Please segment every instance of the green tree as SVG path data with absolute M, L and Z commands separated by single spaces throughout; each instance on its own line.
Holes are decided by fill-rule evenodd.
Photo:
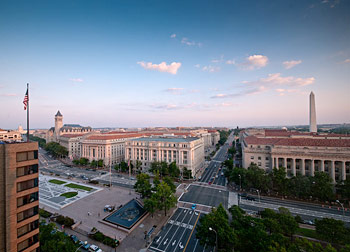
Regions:
M 86 158 L 80 158 L 79 161 L 80 165 L 81 165 L 85 166 L 89 164 L 89 160 Z
M 160 174 L 156 173 L 154 178 L 153 179 L 153 186 L 152 191 L 157 191 L 157 188 L 160 183 L 160 180 L 159 175 Z
M 62 233 L 64 232 L 55 231 L 55 223 L 51 223 L 47 225 L 40 225 L 40 231 L 39 235 L 40 245 L 40 251 L 45 252 L 59 252 L 63 251 L 68 252 L 74 252 L 76 249 L 76 247 L 70 238 Z
M 150 182 L 150 177 L 149 175 L 144 173 L 141 173 L 136 176 L 137 180 L 134 186 L 136 192 L 137 192 L 141 194 L 141 198 L 147 198 L 151 197 L 152 191 L 152 186 Z
M 154 174 L 161 174 L 162 168 L 162 166 L 160 162 L 156 161 L 155 161 L 151 163 L 150 168 L 150 172 L 152 172 Z
M 341 197 L 344 201 L 348 201 L 349 206 L 350 204 L 350 178 L 337 184 L 337 189 L 341 196 Z
M 97 161 L 97 167 L 103 167 L 104 164 L 102 159 L 101 159 Z
M 182 171 L 183 177 L 185 179 L 191 179 L 192 178 L 192 174 L 191 170 L 188 170 L 185 166 Z
M 280 168 L 273 168 L 273 170 L 271 174 L 272 180 L 273 190 L 283 195 L 285 195 L 287 191 L 287 187 L 286 168 L 282 167 L 278 167 Z
M 144 206 L 145 210 L 151 213 L 152 215 L 152 219 L 153 217 L 153 215 L 157 207 L 158 203 L 155 195 L 152 195 L 151 197 L 144 200 Z
M 245 168 L 241 168 L 235 167 L 233 168 L 229 168 L 225 170 L 225 173 L 224 173 L 227 178 L 229 183 L 232 182 L 233 182 L 237 185 L 241 185 L 243 189 L 244 188 L 245 188 L 247 183 L 246 174 L 247 170 Z
M 174 194 L 176 191 L 176 187 L 173 181 L 170 177 L 167 176 L 163 178 L 163 181 L 167 184 L 168 184 L 171 189 L 171 190 Z
M 267 192 L 271 183 L 270 177 L 267 175 L 264 169 L 260 169 L 257 165 L 253 163 L 248 168 L 246 174 L 246 179 L 248 188 L 253 188 L 257 189 L 261 191 Z
M 206 245 L 212 247 L 216 246 L 216 237 L 214 231 L 209 230 L 209 228 L 216 231 L 217 235 L 218 243 L 218 247 L 219 251 L 233 251 L 234 246 L 236 242 L 236 236 L 232 228 L 230 227 L 227 213 L 223 206 L 220 204 L 217 209 L 213 208 L 211 212 L 200 219 L 197 227 L 197 231 L 196 236 L 202 246 Z
M 300 173 L 296 173 L 298 174 L 287 180 L 287 193 L 292 196 L 294 196 L 301 199 L 303 198 L 306 199 L 310 197 L 311 193 L 311 182 L 309 178 L 309 177 L 301 175 Z
M 174 162 L 170 163 L 168 167 L 169 173 L 170 176 L 174 178 L 178 178 L 180 174 L 180 171 L 177 165 L 176 164 L 175 160 Z
M 128 171 L 128 164 L 124 161 L 123 160 L 120 164 L 120 168 L 122 172 L 124 172 Z
M 332 179 L 330 177 L 327 173 L 323 172 L 315 172 L 314 177 L 310 178 L 312 184 L 311 185 L 311 191 L 312 195 L 322 201 L 329 201 L 334 200 L 335 196 L 333 192 L 333 188 L 334 188 Z
M 97 168 L 98 162 L 96 160 L 92 160 L 90 164 L 90 166 L 95 168 L 96 166 Z
M 142 172 L 140 170 L 141 165 L 142 167 L 142 162 L 138 160 L 135 161 L 136 172 L 138 173 Z
M 330 218 L 324 218 L 319 220 L 316 219 L 315 223 L 316 227 L 316 231 L 317 235 L 324 240 L 329 242 L 333 244 L 340 244 L 344 243 L 344 242 L 347 237 L 344 236 L 350 232 L 345 228 L 344 223 L 344 222 Z
M 164 182 L 162 182 L 157 186 L 157 190 L 154 194 L 155 199 L 157 200 L 158 206 L 157 206 L 159 210 L 164 210 L 165 216 L 167 215 L 167 211 L 176 204 L 177 200 L 177 199 L 173 193 L 169 185 Z

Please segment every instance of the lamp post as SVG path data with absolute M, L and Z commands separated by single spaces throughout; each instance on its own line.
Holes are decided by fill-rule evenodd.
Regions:
M 82 247 L 82 246 L 87 244 L 87 241 L 86 241 L 80 245 L 75 251 L 76 252 Z
M 209 231 L 211 231 L 215 232 L 216 237 L 216 241 L 215 250 L 217 252 L 218 250 L 218 245 L 217 236 L 217 232 L 213 229 L 210 227 L 209 226 Z
M 260 198 L 260 194 L 259 190 L 256 190 L 258 194 L 259 202 L 260 203 L 261 203 Z
M 241 175 L 239 174 L 238 173 L 240 184 L 239 190 L 241 191 Z
M 336 200 L 337 203 L 341 205 L 343 213 L 343 222 L 345 222 L 344 209 L 344 207 L 342 203 L 338 200 Z

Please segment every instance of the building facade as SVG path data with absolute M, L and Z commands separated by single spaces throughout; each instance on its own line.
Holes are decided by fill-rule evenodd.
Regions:
M 0 202 L 1 206 L 0 217 L 0 251 L 15 252 L 34 252 L 39 251 L 39 199 L 38 195 L 39 191 L 38 184 L 38 145 L 36 142 L 22 143 L 12 143 L 0 142 Z
M 152 162 L 158 161 L 159 162 L 164 161 L 168 163 L 176 162 L 180 169 L 186 168 L 191 171 L 193 177 L 198 178 L 203 171 L 204 163 L 204 147 L 203 138 L 193 137 L 182 138 L 168 137 L 143 137 L 138 139 L 127 140 L 125 143 L 125 160 L 129 160 L 133 162 L 139 161 L 142 163 L 140 168 L 144 171 L 148 171 Z
M 7 130 L 0 129 L 0 141 L 21 141 L 22 139 L 21 133 L 19 131 Z
M 46 133 L 46 141 L 47 143 L 52 142 L 59 142 L 60 136 L 64 134 L 74 134 L 78 135 L 85 134 L 92 132 L 92 128 L 90 127 L 85 127 L 81 126 L 78 124 L 63 124 L 63 115 L 58 111 L 55 116 L 55 127 L 50 128 Z
M 251 163 L 255 163 L 261 168 L 267 170 L 271 170 L 275 167 L 286 167 L 288 176 L 295 176 L 298 172 L 302 175 L 314 176 L 315 171 L 327 172 L 333 181 L 342 181 L 350 178 L 350 136 L 346 135 L 326 134 L 317 134 L 297 132 L 292 132 L 284 130 L 264 130 L 264 134 L 260 131 L 254 135 L 250 135 L 245 132 L 243 137 L 242 148 L 242 164 L 244 168 L 248 168 Z

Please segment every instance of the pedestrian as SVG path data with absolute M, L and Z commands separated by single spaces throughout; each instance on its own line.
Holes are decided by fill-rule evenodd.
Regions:
M 100 211 L 98 214 L 98 217 L 100 217 Z

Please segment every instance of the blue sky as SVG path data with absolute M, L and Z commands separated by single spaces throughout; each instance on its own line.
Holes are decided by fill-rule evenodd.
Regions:
M 0 1 L 0 128 L 13 128 L 26 124 L 26 116 L 22 103 L 27 81 L 30 83 L 31 128 L 47 128 L 54 125 L 53 117 L 59 108 L 63 115 L 65 123 L 78 123 L 95 127 L 190 126 L 237 126 L 308 124 L 308 96 L 311 90 L 316 94 L 317 123 L 337 123 L 350 122 L 350 1 L 340 0 L 283 1 L 82 1 Z

